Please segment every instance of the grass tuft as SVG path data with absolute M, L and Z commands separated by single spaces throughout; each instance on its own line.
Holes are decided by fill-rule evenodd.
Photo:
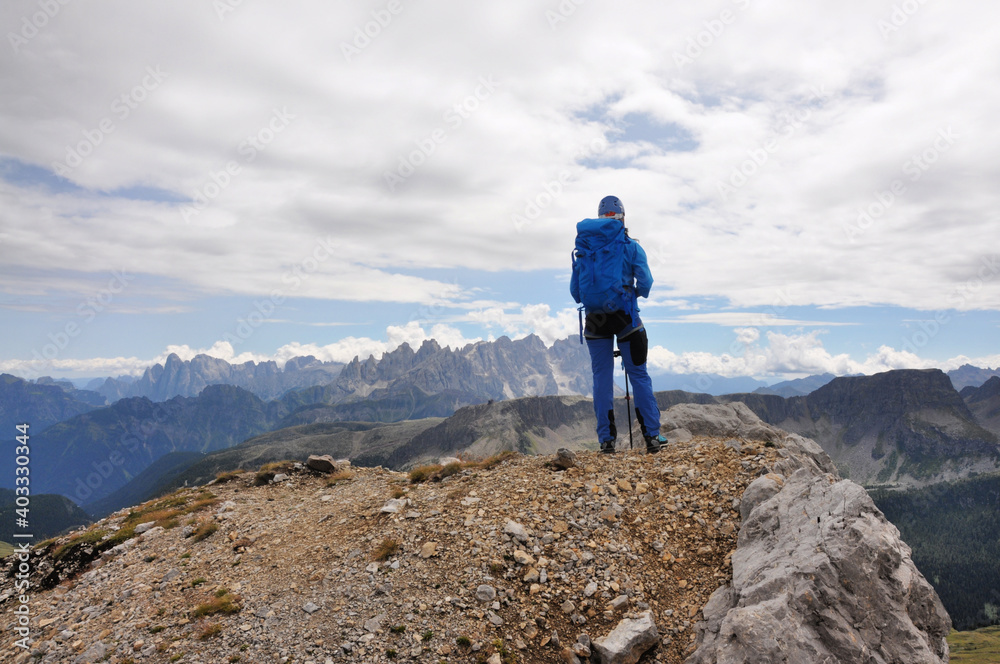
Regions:
M 217 623 L 212 624 L 207 626 L 199 633 L 198 638 L 201 640 L 205 640 L 211 638 L 220 634 L 223 629 L 221 624 Z
M 397 553 L 400 549 L 400 541 L 390 538 L 385 538 L 375 549 L 372 554 L 373 560 L 380 561 L 384 561 Z
M 191 536 L 192 542 L 199 542 L 207 538 L 218 530 L 218 526 L 213 522 L 204 522 L 199 526 Z
M 51 555 L 54 560 L 60 560 L 76 549 L 88 546 L 95 546 L 101 543 L 104 537 L 108 534 L 108 530 L 97 528 L 92 528 L 78 535 L 73 537 L 67 542 L 59 546 Z
M 327 487 L 331 487 L 341 482 L 353 479 L 354 475 L 351 471 L 343 470 L 332 474 L 328 478 L 326 485 Z
M 424 482 L 432 478 L 433 475 L 442 469 L 442 465 L 434 464 L 432 465 L 426 465 L 417 467 L 410 471 L 408 475 L 410 482 L 415 484 Z
M 217 474 L 215 480 L 215 484 L 224 484 L 236 480 L 245 472 L 241 470 L 233 470 L 231 471 L 224 471 Z
M 477 467 L 484 470 L 488 470 L 493 468 L 508 460 L 518 456 L 518 453 L 510 450 L 508 450 L 482 460 L 474 464 Z
M 220 588 L 209 601 L 195 607 L 191 612 L 191 616 L 195 618 L 222 613 L 225 614 L 230 614 L 238 612 L 242 608 L 240 604 L 241 600 L 239 596 L 231 594 L 226 588 Z

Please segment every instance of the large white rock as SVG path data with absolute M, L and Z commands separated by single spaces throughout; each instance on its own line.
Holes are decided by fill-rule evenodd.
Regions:
M 866 662 L 872 664 L 943 664 L 950 657 L 946 640 L 951 622 L 937 595 L 912 562 L 909 548 L 860 486 L 837 476 L 829 459 L 813 441 L 788 434 L 777 445 L 778 458 L 768 474 L 751 483 L 740 502 L 743 521 L 733 562 L 733 584 L 717 590 L 703 609 L 704 621 L 697 625 L 696 649 L 685 664 L 773 664 L 793 662 Z
M 656 645 L 659 639 L 658 631 L 650 611 L 645 611 L 637 618 L 628 618 L 621 620 L 618 624 L 606 637 L 592 641 L 592 659 L 601 664 L 635 664 L 645 652 Z

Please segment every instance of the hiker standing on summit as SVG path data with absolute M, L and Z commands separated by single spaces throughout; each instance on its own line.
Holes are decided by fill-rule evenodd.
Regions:
M 644 251 L 635 240 L 630 238 L 624 224 L 624 206 L 616 196 L 608 196 L 600 201 L 597 219 L 586 219 L 578 223 L 570 291 L 575 301 L 583 305 L 586 315 L 584 333 L 591 358 L 594 385 L 593 396 L 601 453 L 614 454 L 617 435 L 613 407 L 614 342 L 616 338 L 627 376 L 634 386 L 635 412 L 649 453 L 657 453 L 666 439 L 660 435 L 660 415 L 646 366 L 648 343 L 647 335 L 638 313 L 637 297 L 648 297 L 653 281 Z

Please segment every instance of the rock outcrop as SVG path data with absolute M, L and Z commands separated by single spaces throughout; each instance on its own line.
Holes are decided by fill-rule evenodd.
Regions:
M 873 664 L 938 664 L 948 661 L 949 618 L 935 592 L 913 564 L 908 547 L 859 485 L 839 478 L 828 458 L 813 441 L 786 434 L 772 440 L 782 457 L 767 474 L 758 478 L 746 489 L 741 504 L 742 523 L 736 551 L 732 557 L 733 581 L 715 592 L 703 610 L 704 621 L 697 626 L 697 649 L 686 664 L 763 664 L 791 662 L 861 662 Z

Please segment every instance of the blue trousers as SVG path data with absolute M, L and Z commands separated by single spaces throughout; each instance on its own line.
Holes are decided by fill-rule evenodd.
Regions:
M 644 329 L 638 329 L 628 334 L 625 340 L 618 339 L 618 346 L 632 390 L 637 419 L 645 436 L 658 437 L 660 428 L 660 415 L 646 366 L 646 338 Z M 600 442 L 615 440 L 617 433 L 614 421 L 613 410 L 614 337 L 600 338 L 588 338 L 586 340 L 591 359 L 594 382 L 593 400 L 597 424 L 597 435 Z M 638 347 L 632 348 L 634 342 Z

